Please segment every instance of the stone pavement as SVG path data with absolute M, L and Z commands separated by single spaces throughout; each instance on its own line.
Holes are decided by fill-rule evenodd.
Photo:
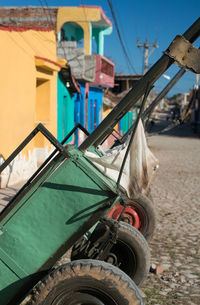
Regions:
M 152 194 L 157 212 L 158 216 L 158 222 L 156 231 L 150 244 L 151 252 L 151 263 L 164 266 L 164 271 L 162 275 L 149 274 L 148 278 L 144 283 L 141 289 L 144 299 L 146 305 L 150 304 L 169 305 L 174 304 L 189 305 L 200 305 L 200 246 L 199 242 L 200 232 L 200 138 L 193 134 L 189 125 L 185 124 L 183 125 L 169 126 L 163 132 L 155 133 L 147 139 L 151 149 L 160 162 L 160 167 L 152 184 Z M 159 131 L 159 126 L 163 128 L 166 123 L 164 119 L 153 126 L 152 132 Z

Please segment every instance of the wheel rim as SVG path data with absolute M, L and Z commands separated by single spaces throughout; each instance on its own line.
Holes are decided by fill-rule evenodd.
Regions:
M 135 274 L 137 269 L 137 258 L 133 249 L 126 243 L 122 240 L 118 239 L 116 244 L 111 248 L 110 252 L 105 261 L 111 263 L 119 268 L 132 278 Z M 114 257 L 114 261 L 113 259 Z
M 147 230 L 149 225 L 149 221 L 148 216 L 147 216 L 145 211 L 141 206 L 136 203 L 138 202 L 131 202 L 126 208 L 123 213 L 121 220 L 126 222 L 128 223 L 137 229 L 144 235 Z M 116 204 L 109 212 L 107 216 L 110 218 L 117 220 L 118 220 L 124 208 L 121 204 Z
M 51 305 L 118 305 L 118 304 L 111 296 L 101 289 L 97 289 L 92 287 L 92 285 L 89 287 L 85 286 L 83 289 L 83 285 L 80 283 L 79 285 L 75 285 L 74 289 L 70 290 L 70 296 L 69 294 L 69 290 L 65 289 L 56 296 L 52 302 Z
M 140 218 L 136 210 L 134 210 L 131 206 L 127 206 L 125 209 L 121 204 L 117 204 L 110 210 L 107 216 L 110 218 L 117 220 L 118 220 L 122 212 L 122 210 L 123 212 L 122 217 L 121 216 L 121 221 L 123 221 L 131 225 L 137 229 L 138 229 L 142 226 Z
M 137 229 L 139 229 L 140 225 L 141 225 L 140 223 L 140 219 L 137 212 L 132 208 L 128 206 L 129 207 L 126 207 L 124 211 L 122 216 L 121 221 L 123 221 L 131 225 Z
M 104 303 L 98 298 L 92 295 L 87 293 L 83 293 L 77 292 L 78 293 L 74 293 L 72 297 L 67 302 L 66 304 L 66 302 L 62 305 L 107 305 Z

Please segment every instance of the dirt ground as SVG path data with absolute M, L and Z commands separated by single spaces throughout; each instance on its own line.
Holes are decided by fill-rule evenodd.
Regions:
M 151 252 L 151 263 L 164 266 L 164 271 L 162 275 L 149 274 L 148 278 L 144 283 L 141 289 L 144 299 L 146 305 L 152 304 L 163 305 L 179 304 L 184 305 L 200 305 L 200 246 L 199 242 L 200 230 L 200 137 L 192 132 L 191 126 L 187 124 L 181 125 L 173 125 L 172 122 L 166 122 L 166 118 L 164 115 L 152 128 L 148 138 L 148 142 L 151 149 L 160 162 L 160 166 L 156 176 L 152 184 L 152 194 L 158 217 L 157 229 L 150 244 Z
M 152 194 L 158 217 L 157 228 L 153 238 L 150 243 L 151 255 L 151 263 L 164 266 L 164 270 L 163 274 L 157 275 L 150 273 L 147 279 L 140 288 L 143 295 L 145 304 L 169 305 L 173 304 L 180 305 L 200 305 L 200 246 L 199 242 L 200 230 L 200 137 L 192 132 L 190 125 L 174 125 L 163 116 L 152 127 L 149 134 L 148 142 L 151 149 L 160 162 L 160 166 L 158 171 L 152 184 Z M 0 190 L 0 197 L 1 199 L 0 210 L 4 207 L 16 191 L 16 187 Z

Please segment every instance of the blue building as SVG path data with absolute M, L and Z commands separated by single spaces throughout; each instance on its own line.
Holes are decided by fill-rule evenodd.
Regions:
M 114 63 L 103 55 L 104 47 L 104 35 L 109 35 L 112 31 L 112 23 L 106 16 L 101 7 L 97 6 L 80 6 L 78 7 L 68 7 L 58 8 L 57 23 L 58 42 L 57 45 L 57 56 L 66 59 L 71 68 L 73 75 L 80 85 L 80 92 L 75 94 L 69 105 L 64 108 L 62 100 L 70 100 L 68 95 L 64 93 L 62 84 L 58 84 L 60 91 L 62 88 L 62 93 L 58 93 L 59 97 L 59 119 L 64 121 L 59 123 L 59 140 L 65 134 L 65 130 L 68 130 L 68 126 L 74 127 L 78 122 L 90 132 L 94 130 L 102 120 L 103 102 L 103 88 L 114 87 Z M 84 139 L 84 135 L 81 131 L 77 131 L 75 135 L 75 142 L 78 146 Z M 65 123 L 64 123 L 66 116 L 70 121 L 65 129 Z M 68 116 L 64 111 L 71 112 Z M 74 114 L 74 123 L 71 121 Z

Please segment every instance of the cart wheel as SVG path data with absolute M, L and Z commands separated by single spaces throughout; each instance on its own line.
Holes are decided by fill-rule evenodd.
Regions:
M 139 286 L 146 278 L 148 274 L 150 267 L 150 253 L 148 245 L 145 239 L 140 232 L 130 225 L 120 221 L 118 230 L 117 241 L 112 247 L 104 260 L 105 261 L 119 268 L 124 272 Z M 71 260 L 74 260 L 84 258 L 88 258 L 84 249 L 87 248 L 87 243 L 86 239 L 82 238 L 73 246 L 71 254 Z M 99 238 L 105 231 L 105 227 L 100 223 L 95 230 L 92 235 Z M 113 221 L 109 219 L 108 221 Z M 101 246 L 99 244 L 99 249 Z
M 120 270 L 109 264 L 95 260 L 78 260 L 80 261 L 75 261 L 62 266 L 51 273 L 35 288 L 35 292 L 29 305 L 107 305 L 123 305 L 127 304 L 136 305 L 144 305 L 138 289 L 137 287 L 129 277 Z
M 156 227 L 156 219 L 157 219 L 155 207 L 152 200 L 148 197 L 144 195 L 140 194 L 139 196 L 132 199 L 128 199 L 129 204 L 128 206 L 133 208 L 135 210 L 139 217 L 140 221 L 140 225 L 138 229 L 143 235 L 146 239 L 149 242 L 152 237 Z
M 121 221 L 128 223 L 140 231 L 148 241 L 152 238 L 156 225 L 156 213 L 154 205 L 152 200 L 144 195 L 141 194 L 133 199 L 126 198 L 129 203 L 127 207 L 125 209 L 121 217 Z M 123 206 L 120 204 L 116 204 L 109 212 L 107 217 L 112 218 L 118 220 L 123 210 Z

